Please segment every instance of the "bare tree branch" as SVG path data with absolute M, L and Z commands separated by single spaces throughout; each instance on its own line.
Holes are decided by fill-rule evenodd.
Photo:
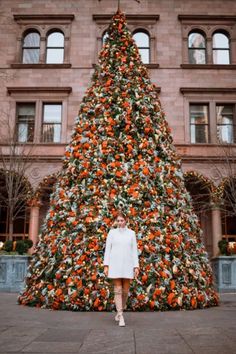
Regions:
M 34 143 L 18 142 L 16 129 L 13 125 L 9 115 L 2 111 L 0 118 L 1 139 L 0 144 L 0 207 L 7 208 L 8 222 L 8 237 L 11 241 L 13 237 L 13 225 L 15 220 L 20 218 L 22 214 L 26 212 L 27 206 L 26 202 L 31 192 L 31 188 L 29 182 L 27 181 L 26 174 L 29 169 L 35 161 L 32 158 L 34 147 Z

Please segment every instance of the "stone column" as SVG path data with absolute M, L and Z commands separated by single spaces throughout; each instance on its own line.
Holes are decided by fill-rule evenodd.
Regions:
M 39 63 L 41 64 L 45 64 L 46 62 L 46 46 L 47 38 L 43 36 L 41 37 L 40 46 L 40 54 Z
M 213 59 L 212 44 L 212 39 L 211 37 L 207 37 L 206 42 L 206 64 L 211 64 L 213 63 Z
M 220 253 L 218 246 L 218 242 L 222 239 L 222 232 L 221 213 L 220 208 L 218 204 L 213 204 L 212 209 L 212 227 L 213 243 L 212 256 L 215 257 L 219 255 Z
M 29 202 L 30 208 L 30 214 L 29 233 L 29 240 L 30 238 L 33 242 L 33 244 L 32 248 L 29 249 L 29 252 L 31 255 L 34 250 L 34 247 L 36 244 L 38 240 L 39 226 L 39 209 L 41 205 L 40 201 L 35 199 L 33 199 Z

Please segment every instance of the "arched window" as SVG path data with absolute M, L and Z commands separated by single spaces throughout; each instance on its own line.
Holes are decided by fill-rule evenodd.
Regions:
M 150 63 L 150 38 L 148 34 L 146 32 L 142 30 L 137 30 L 139 31 L 135 31 L 133 35 L 133 38 L 136 42 L 137 46 L 138 46 L 141 57 L 143 63 L 146 64 Z
M 63 63 L 64 59 L 64 34 L 58 31 L 53 31 L 48 35 L 47 40 L 46 60 L 46 63 L 50 64 L 57 63 Z
M 223 33 L 219 32 L 215 32 L 213 35 L 213 42 L 212 40 L 213 48 L 213 63 L 216 64 L 230 64 L 230 56 L 229 39 L 227 35 Z
M 197 32 L 193 32 L 189 34 L 188 39 L 188 43 L 189 63 L 191 64 L 205 64 L 206 62 L 206 47 L 205 38 L 201 33 Z
M 23 39 L 22 54 L 22 62 L 27 64 L 28 63 L 39 63 L 40 47 L 40 36 L 38 32 L 36 31 L 30 31 L 25 35 Z

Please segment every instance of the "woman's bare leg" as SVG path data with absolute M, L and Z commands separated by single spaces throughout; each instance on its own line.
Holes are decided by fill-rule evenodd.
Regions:
M 120 278 L 116 278 L 118 279 L 112 279 L 114 287 L 115 286 L 121 286 L 122 284 L 122 279 Z

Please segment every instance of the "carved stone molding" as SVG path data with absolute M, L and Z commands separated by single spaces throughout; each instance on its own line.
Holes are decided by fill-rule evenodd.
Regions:
M 34 23 L 41 24 L 47 23 L 60 24 L 64 24 L 71 23 L 72 20 L 74 20 L 74 14 L 14 14 L 13 16 L 15 21 L 20 24 L 30 24 Z

